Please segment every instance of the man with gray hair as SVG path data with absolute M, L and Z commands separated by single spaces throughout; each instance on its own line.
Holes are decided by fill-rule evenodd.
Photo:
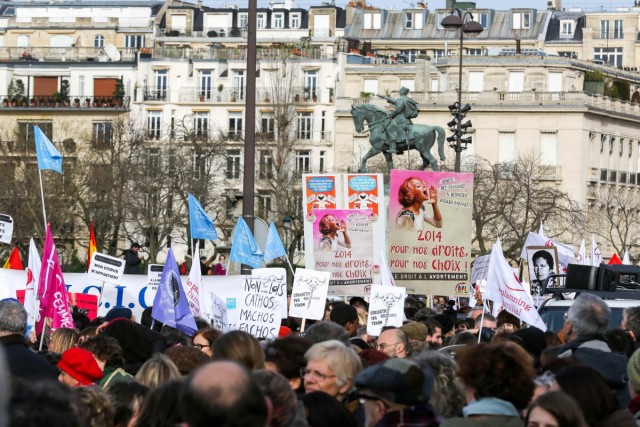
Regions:
M 629 402 L 629 394 L 623 378 L 626 374 L 627 356 L 620 353 L 612 352 L 605 338 L 605 334 L 609 327 L 610 309 L 606 303 L 598 296 L 587 293 L 581 293 L 568 310 L 564 326 L 564 333 L 568 340 L 568 344 L 561 350 L 559 357 L 574 357 L 583 365 L 596 369 L 605 379 L 610 387 L 615 392 L 621 407 L 626 407 Z
M 57 369 L 53 366 L 42 356 L 29 349 L 28 342 L 25 337 L 27 326 L 27 314 L 23 305 L 16 300 L 12 299 L 0 300 L 0 345 L 4 348 L 8 365 L 9 365 L 9 371 L 13 376 L 28 380 L 41 380 L 46 379 L 57 380 L 58 374 Z

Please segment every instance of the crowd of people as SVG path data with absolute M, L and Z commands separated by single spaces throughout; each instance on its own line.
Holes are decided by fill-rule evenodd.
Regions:
M 278 339 L 268 340 L 235 330 L 224 333 L 198 318 L 198 331 L 193 338 L 171 327 L 152 322 L 148 308 L 138 321 L 127 308 L 114 308 L 104 317 L 91 321 L 82 313 L 74 310 L 75 329 L 56 329 L 41 342 L 26 339 L 27 315 L 21 303 L 12 299 L 0 301 L 0 426 L 89 426 L 93 427 L 216 426 L 272 427 L 493 426 L 569 427 L 640 426 L 640 352 L 636 351 L 640 328 L 640 307 L 628 308 L 618 329 L 609 330 L 610 309 L 600 297 L 585 293 L 578 296 L 568 311 L 563 329 L 558 334 L 522 325 L 518 318 L 504 311 L 494 317 L 481 306 L 457 308 L 452 300 L 428 309 L 421 300 L 409 296 L 405 301 L 406 320 L 402 326 L 384 328 L 377 338 L 366 334 L 367 302 L 358 296 L 347 302 L 327 302 L 325 318 L 300 331 L 300 319 L 284 319 Z

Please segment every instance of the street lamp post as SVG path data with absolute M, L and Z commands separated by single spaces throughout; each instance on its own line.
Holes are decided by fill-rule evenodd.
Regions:
M 467 144 L 471 143 L 471 138 L 462 138 L 468 128 L 472 126 L 470 121 L 464 124 L 462 122 L 467 112 L 471 110 L 469 103 L 462 107 L 462 75 L 463 53 L 463 45 L 464 35 L 476 36 L 483 31 L 482 24 L 473 20 L 473 16 L 469 11 L 463 12 L 459 8 L 454 8 L 451 15 L 446 16 L 440 23 L 448 31 L 460 31 L 459 64 L 458 70 L 459 74 L 457 93 L 458 97 L 457 102 L 449 106 L 449 110 L 454 117 L 448 124 L 453 134 L 447 140 L 456 153 L 455 158 L 455 171 L 460 173 L 461 167 L 461 152 L 465 149 Z

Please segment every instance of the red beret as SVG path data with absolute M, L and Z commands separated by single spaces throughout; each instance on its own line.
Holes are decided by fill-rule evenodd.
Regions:
M 78 381 L 83 386 L 94 384 L 103 377 L 103 373 L 96 361 L 92 353 L 86 350 L 79 348 L 72 348 L 65 351 L 62 355 L 61 359 L 58 363 L 58 368 Z

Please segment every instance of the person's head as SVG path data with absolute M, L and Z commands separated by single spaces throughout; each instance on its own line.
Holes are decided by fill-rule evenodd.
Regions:
M 409 343 L 416 342 L 426 342 L 429 334 L 429 330 L 427 326 L 422 322 L 417 322 L 411 321 L 406 323 L 399 327 L 400 330 L 405 333 Z
M 106 366 L 120 366 L 124 365 L 124 359 L 121 346 L 118 341 L 114 338 L 104 334 L 99 334 L 89 338 L 78 346 L 89 351 L 94 355 L 102 369 Z
M 342 304 L 337 306 L 331 311 L 330 316 L 330 320 L 345 328 L 350 337 L 355 336 L 358 328 L 359 322 L 357 309 L 351 305 L 346 304 Z
M 467 317 L 474 320 L 474 321 L 479 317 L 481 316 L 484 310 L 484 306 L 475 306 L 468 312 Z
M 478 339 L 475 335 L 470 332 L 465 331 L 457 334 L 452 337 L 449 341 L 449 345 L 469 345 L 477 343 Z
M 628 387 L 631 397 L 634 398 L 640 394 L 640 351 L 635 351 L 629 359 L 627 366 L 627 371 Z
M 548 251 L 544 250 L 539 250 L 534 253 L 532 257 L 533 267 L 534 274 L 536 279 L 540 282 L 544 280 L 548 277 L 550 273 L 553 269 L 553 257 Z
M 455 378 L 455 374 L 457 366 L 453 359 L 445 353 L 434 351 L 424 351 L 411 358 L 422 367 L 427 367 L 431 369 L 434 378 L 433 389 L 429 402 L 433 406 L 436 413 L 444 418 L 451 418 L 460 414 L 465 403 L 465 391 L 459 381 Z
M 176 366 L 182 375 L 187 375 L 203 364 L 207 363 L 210 359 L 206 354 L 194 347 L 186 346 L 174 346 L 165 350 L 165 355 L 169 357 Z
M 76 409 L 80 420 L 83 425 L 93 427 L 112 427 L 114 424 L 114 409 L 107 395 L 104 390 L 96 386 L 74 388 L 73 392 L 77 401 Z
M 219 255 L 219 261 L 220 263 L 224 263 L 226 260 L 226 256 L 224 254 L 220 254 L 222 255 Z
M 551 386 L 551 391 L 563 391 L 572 397 L 577 403 L 581 410 L 588 425 L 600 425 L 600 422 L 608 415 L 618 409 L 618 403 L 614 394 L 598 371 L 590 367 L 582 366 L 566 366 L 559 369 L 555 375 L 555 380 Z
M 632 355 L 635 350 L 635 342 L 630 334 L 623 330 L 618 328 L 608 330 L 605 334 L 605 338 L 609 347 L 611 351 L 624 354 L 628 357 Z
M 6 300 L 0 301 L 0 336 L 10 335 L 14 334 L 25 335 L 27 328 L 27 312 L 22 304 L 15 300 L 8 299 Z
M 357 296 L 351 297 L 348 304 L 353 306 L 357 309 L 359 313 L 361 312 L 365 314 L 368 314 L 369 305 L 364 299 L 364 298 Z
M 213 357 L 213 343 L 223 334 L 220 330 L 212 328 L 205 328 L 197 332 L 193 338 L 193 346 L 200 350 L 209 357 Z
M 75 387 L 93 385 L 102 378 L 103 373 L 91 352 L 78 348 L 72 348 L 65 351 L 57 365 L 60 371 L 58 379 L 62 383 L 70 387 Z
M 484 313 L 484 316 L 480 316 L 476 318 L 476 322 L 475 325 L 478 330 L 481 326 L 484 329 L 496 330 L 497 328 L 497 321 L 495 317 L 491 314 L 489 313 Z
M 469 329 L 465 320 L 457 320 L 455 323 L 454 330 L 455 334 L 459 334 L 458 333 L 467 331 Z
M 346 406 L 339 401 L 334 397 L 319 391 L 315 391 L 303 395 L 299 397 L 305 408 L 307 422 L 309 426 L 318 427 L 357 427 L 357 422 L 353 414 L 348 410 Z
M 599 297 L 595 295 L 587 293 L 581 293 L 574 301 L 568 311 L 564 328 L 569 339 L 573 339 L 587 335 L 595 334 L 602 335 L 606 333 L 609 323 L 610 309 L 604 301 Z
M 291 388 L 288 381 L 281 375 L 272 371 L 262 370 L 252 371 L 252 377 L 264 395 L 270 401 L 270 414 L 269 427 L 288 427 L 294 420 L 296 416 L 297 402 L 297 398 L 295 393 Z
M 408 94 L 410 90 L 406 87 L 402 86 L 404 87 L 401 87 L 399 92 L 400 92 L 401 95 L 406 95 Z
M 365 426 L 375 426 L 388 412 L 426 403 L 429 399 L 433 385 L 433 374 L 429 368 L 423 369 L 415 362 L 408 359 L 401 359 L 393 358 L 369 367 L 356 376 L 355 383 L 358 390 L 359 400 L 364 409 L 365 419 Z
M 312 345 L 303 338 L 295 336 L 291 336 L 280 339 L 274 340 L 265 347 L 265 369 L 277 372 L 284 376 L 288 380 L 290 385 L 293 390 L 303 392 L 303 380 L 299 371 L 306 366 L 305 354 Z
M 441 347 L 443 343 L 443 338 L 442 340 L 443 333 L 443 329 L 440 323 L 435 320 L 428 320 L 423 323 L 428 327 L 428 332 L 426 340 L 428 342 L 431 349 L 436 349 Z
M 361 362 L 354 349 L 337 340 L 331 340 L 315 344 L 306 352 L 305 357 L 307 361 L 306 367 L 303 372 L 303 379 L 306 392 L 318 391 L 322 391 L 331 395 L 340 400 L 349 392 L 353 384 L 353 378 L 362 368 Z
M 533 365 L 533 359 L 526 351 L 516 344 L 509 342 L 501 342 L 493 344 L 482 343 L 460 349 L 456 354 L 456 361 L 458 365 L 458 376 L 466 386 L 466 399 L 468 403 L 475 399 L 479 399 L 487 397 L 495 397 L 510 402 L 519 410 L 525 409 L 534 393 L 534 379 L 536 375 Z M 491 371 L 491 375 L 486 374 Z
M 548 426 L 559 427 L 588 427 L 582 414 L 581 410 L 575 400 L 568 394 L 558 391 L 542 394 L 532 401 L 527 410 L 526 425 L 531 427 L 536 426 L 544 427 Z
M 330 340 L 337 340 L 349 345 L 349 336 L 345 328 L 333 322 L 327 321 L 329 322 L 320 322 L 314 324 L 307 329 L 304 336 L 306 340 L 312 343 L 317 343 Z
M 264 353 L 257 339 L 251 335 L 245 332 L 236 330 L 227 333 L 216 339 L 213 345 L 213 360 L 228 360 L 237 362 L 243 365 L 249 370 L 264 369 Z
M 109 399 L 114 410 L 114 416 L 113 427 L 127 427 L 132 417 L 137 417 L 141 408 L 143 400 L 149 391 L 149 388 L 134 381 L 120 381 L 112 384 L 106 389 Z
M 130 247 L 130 250 L 135 253 L 139 253 L 138 252 L 141 247 L 142 246 L 138 243 L 132 243 Z
M 11 382 L 12 387 L 10 403 L 8 409 L 11 426 L 41 426 L 74 427 L 86 426 L 79 420 L 75 411 L 76 399 L 67 386 L 59 382 L 47 381 L 40 381 L 28 382 L 17 379 Z
M 640 306 L 635 307 L 630 307 L 625 309 L 623 313 L 623 318 L 621 326 L 625 331 L 630 332 L 634 341 L 640 340 Z
M 322 235 L 327 235 L 335 232 L 340 229 L 340 220 L 335 216 L 331 214 L 325 214 L 319 222 L 319 230 Z
M 51 335 L 51 340 L 49 344 L 49 351 L 60 354 L 64 353 L 67 350 L 76 346 L 78 342 L 79 338 L 79 333 L 76 329 L 66 328 L 60 328 L 53 331 Z
M 397 328 L 388 328 L 381 332 L 378 338 L 376 348 L 392 358 L 398 357 L 399 358 L 403 358 L 407 357 L 407 353 L 408 341 L 405 333 L 401 330 Z
M 119 318 L 132 320 L 133 316 L 133 313 L 131 309 L 124 307 L 115 307 L 108 311 L 104 319 L 106 323 Z
M 176 366 L 169 357 L 163 354 L 157 353 L 145 362 L 135 376 L 135 380 L 141 384 L 146 386 L 153 390 L 154 389 L 167 382 L 181 379 L 182 375 Z
M 238 363 L 230 361 L 214 361 L 203 366 L 193 373 L 182 385 L 179 398 L 179 409 L 186 426 L 193 427 L 220 426 L 236 427 L 247 426 L 264 426 L 267 421 L 267 406 L 264 396 L 246 368 Z
M 157 388 L 151 389 L 144 399 L 139 412 L 134 418 L 136 427 L 151 426 L 179 426 L 183 420 L 179 407 L 179 395 L 181 387 L 181 381 L 177 380 L 172 380 L 158 386 Z
M 496 319 L 497 323 L 497 328 L 509 333 L 514 331 L 520 329 L 521 325 L 521 322 L 519 318 L 505 310 L 503 310 L 498 313 L 498 315 Z
M 398 193 L 398 200 L 401 205 L 406 208 L 415 204 L 421 204 L 429 198 L 428 189 L 426 183 L 415 177 L 409 177 L 400 186 Z

